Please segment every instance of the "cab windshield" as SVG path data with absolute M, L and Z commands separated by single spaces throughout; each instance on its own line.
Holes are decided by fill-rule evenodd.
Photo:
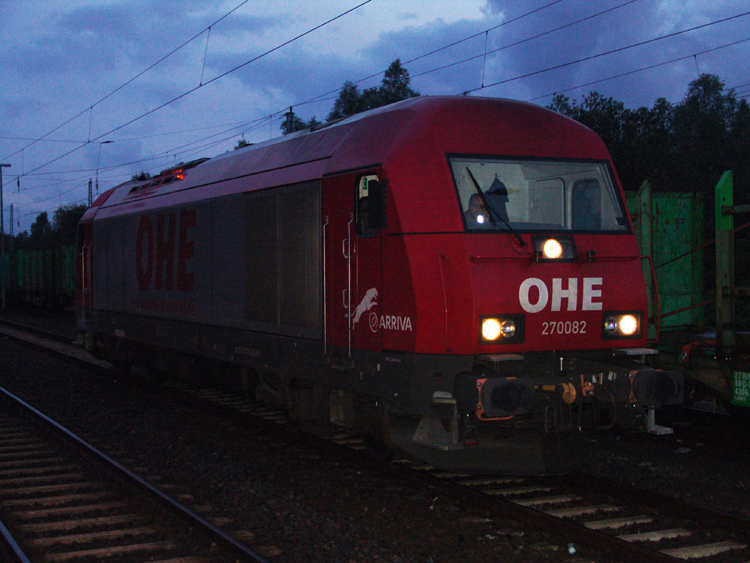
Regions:
M 450 157 L 450 163 L 463 215 L 466 230 L 533 231 L 628 232 L 628 224 L 622 204 L 613 183 L 606 163 L 475 158 L 469 157 Z

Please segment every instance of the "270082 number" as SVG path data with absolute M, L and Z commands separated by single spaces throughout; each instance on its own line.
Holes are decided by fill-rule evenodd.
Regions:
M 542 322 L 543 327 L 542 334 L 545 335 L 553 335 L 557 334 L 561 335 L 566 334 L 585 334 L 587 325 L 586 321 L 561 321 L 557 322 Z

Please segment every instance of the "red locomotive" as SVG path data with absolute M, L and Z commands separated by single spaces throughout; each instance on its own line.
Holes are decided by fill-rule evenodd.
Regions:
M 450 470 L 517 473 L 553 473 L 569 470 L 581 457 L 574 438 L 587 429 L 632 420 L 635 410 L 682 401 L 682 374 L 647 367 L 647 295 L 637 243 L 608 152 L 600 139 L 587 128 L 554 112 L 527 103 L 466 97 L 420 97 L 170 170 L 146 181 L 129 181 L 103 194 L 85 214 L 79 228 L 78 322 L 91 352 L 125 366 L 142 365 L 152 374 L 166 369 L 184 376 L 230 380 L 308 423 L 341 425 L 349 431 L 377 437 L 438 467 Z

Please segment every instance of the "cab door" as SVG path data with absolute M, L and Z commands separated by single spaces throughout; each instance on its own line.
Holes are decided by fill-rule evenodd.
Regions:
M 379 329 L 383 301 L 382 286 L 382 241 L 384 221 L 384 186 L 381 180 L 381 172 L 376 170 L 329 179 L 327 189 L 323 189 L 323 205 L 325 248 L 324 272 L 326 303 L 326 346 L 328 354 L 353 360 L 360 350 L 380 352 L 382 348 L 382 333 Z

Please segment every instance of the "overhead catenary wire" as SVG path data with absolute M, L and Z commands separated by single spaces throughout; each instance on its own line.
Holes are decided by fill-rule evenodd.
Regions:
M 176 157 L 183 150 L 182 157 L 187 158 L 201 154 L 206 150 L 218 145 L 236 136 L 236 132 L 231 135 L 226 134 L 240 128 L 246 132 L 265 126 L 266 116 L 250 121 L 242 122 L 209 137 L 166 150 L 146 158 L 101 168 L 103 171 L 115 169 L 134 164 L 160 160 L 172 155 Z M 81 187 L 85 187 L 88 180 L 88 175 L 62 180 L 43 186 L 37 186 L 37 189 L 45 187 L 56 186 L 63 183 L 78 182 L 75 187 L 70 190 L 58 194 L 44 200 L 34 202 L 34 205 L 50 201 Z M 94 172 L 95 168 L 82 170 L 71 171 L 72 174 L 80 174 L 84 172 Z M 37 176 L 43 176 L 47 174 L 60 174 L 60 171 L 47 173 L 41 172 L 34 173 Z M 29 216 L 40 212 L 37 207 L 36 210 L 23 214 Z M 132 174 L 128 173 L 120 177 L 120 181 L 127 179 Z M 165 166 L 161 165 L 152 169 L 157 171 Z M 212 137 L 219 137 L 213 141 L 205 142 Z
M 546 69 L 518 77 L 508 79 L 508 81 L 515 80 L 535 74 L 564 66 L 566 66 L 594 58 L 602 56 L 648 43 L 697 29 L 739 17 L 746 14 L 741 15 L 710 23 L 699 26 L 686 30 L 684 30 L 625 47 L 574 61 L 555 66 L 550 69 Z M 208 84 L 225 76 L 247 65 L 261 57 L 266 55 L 303 36 L 339 18 L 369 2 L 369 0 L 346 12 L 304 33 L 299 36 L 272 49 L 263 54 L 248 61 L 214 78 L 205 84 Z M 538 38 L 582 22 L 612 11 L 640 0 L 629 0 L 629 1 L 609 9 L 597 13 L 593 15 L 559 27 L 512 44 L 492 51 L 494 52 Z M 95 141 L 144 117 L 181 98 L 193 92 L 198 88 L 189 91 L 134 119 L 94 139 Z M 538 12 L 540 10 L 548 7 L 557 3 L 562 0 L 557 0 L 538 9 L 522 15 L 501 25 L 507 24 L 511 21 L 516 21 L 532 13 Z M 417 60 L 423 57 L 464 41 L 467 39 L 455 42 L 440 49 L 434 50 L 427 54 L 411 59 L 411 61 Z M 502 81 L 487 85 L 483 84 L 482 88 L 493 86 L 507 81 Z M 433 72 L 447 68 L 444 66 L 426 72 Z M 484 31 L 485 33 L 491 30 L 501 26 L 495 26 Z M 472 59 L 466 59 L 453 64 L 459 64 Z M 55 160 L 63 159 L 68 153 L 59 157 Z M 37 168 L 33 172 L 49 164 L 49 163 Z M 475 37 L 480 34 L 476 34 L 470 37 Z M 308 102 L 301 102 L 300 105 Z M 474 91 L 477 89 L 468 91 L 470 92 Z M 75 152 L 77 149 L 69 152 Z M 422 73 L 419 75 L 427 73 Z
M 486 55 L 495 53 L 530 42 L 578 25 L 625 7 L 641 0 L 626 0 L 628 1 L 615 6 L 595 13 L 583 18 L 577 20 L 517 41 L 489 51 L 485 51 L 484 55 L 481 55 L 486 58 Z M 414 75 L 414 77 L 418 77 L 465 63 L 480 58 L 479 54 L 462 60 Z M 482 85 L 484 88 L 484 74 L 482 80 Z M 423 57 L 418 57 L 412 60 L 417 60 Z
M 740 40 L 731 42 L 720 46 L 661 62 L 603 78 L 563 89 L 560 89 L 553 92 L 527 99 L 526 101 L 534 101 L 586 87 L 638 73 L 664 66 L 688 59 L 692 58 L 697 55 L 702 55 L 734 46 L 750 41 L 750 37 Z
M 72 154 L 91 143 L 106 137 L 188 96 L 198 90 L 223 78 L 247 66 L 312 33 L 323 27 L 332 23 L 373 1 L 371 0 L 365 0 L 356 6 L 282 43 L 244 62 L 196 87 L 192 88 L 126 122 L 103 133 L 92 139 L 89 139 L 88 143 L 67 152 L 41 165 L 30 171 L 32 173 L 37 171 Z
M 464 94 L 470 93 L 487 88 L 526 78 L 577 64 L 635 48 L 701 29 L 727 22 L 732 20 L 750 15 L 750 11 L 739 14 L 697 26 L 646 40 L 593 55 L 562 63 L 514 77 L 494 82 L 485 86 L 465 91 Z
M 440 51 L 444 49 L 450 48 L 450 46 L 455 45 L 459 43 L 470 39 L 471 38 L 475 37 L 478 35 L 485 34 L 485 38 L 487 38 L 487 34 L 489 33 L 489 30 L 495 29 L 500 26 L 496 26 L 494 27 L 483 31 L 478 34 L 474 34 L 473 36 L 465 38 L 463 40 L 456 42 L 452 43 L 451 45 L 447 45 L 440 49 L 431 52 L 431 53 L 436 52 Z M 210 81 L 209 81 L 205 84 L 209 84 L 215 80 L 217 80 L 222 77 L 241 68 L 246 65 L 251 63 L 254 60 L 250 60 L 235 68 L 220 76 L 216 77 Z M 261 118 L 261 120 L 264 124 L 266 119 L 269 119 L 269 126 L 271 127 L 271 131 L 273 131 L 273 126 L 274 116 L 278 117 L 278 113 L 276 114 L 272 114 L 263 118 Z M 146 162 L 149 160 L 156 160 L 160 158 L 164 158 L 164 153 L 160 153 L 159 155 L 155 155 L 151 157 L 147 160 L 146 159 L 142 159 L 138 161 L 131 161 L 130 164 L 134 162 Z M 629 1 L 624 3 L 603 12 L 599 12 L 601 13 L 599 14 L 609 12 L 613 10 L 633 3 L 634 2 L 639 1 L 637 0 L 631 0 Z M 29 175 L 37 175 L 46 174 L 43 172 L 39 172 L 39 169 L 49 165 L 52 162 L 48 163 L 47 163 L 41 167 L 34 169 L 34 174 L 29 173 Z M 531 39 L 539 37 L 545 35 L 549 35 L 549 34 L 554 32 L 556 30 L 551 30 L 551 31 L 540 34 L 537 35 L 532 38 L 528 38 L 522 41 L 525 42 L 530 41 Z M 429 56 L 430 52 L 420 56 L 410 60 L 411 61 L 406 61 L 405 65 L 416 60 L 421 59 L 427 56 Z M 591 60 L 588 58 L 585 58 L 570 62 L 569 64 L 573 64 L 584 61 L 589 60 Z M 555 2 L 553 2 L 542 7 L 539 10 L 543 9 L 552 5 L 556 4 L 563 0 L 558 0 Z M 157 111 L 163 107 L 165 106 L 163 105 L 148 113 L 143 115 L 137 119 L 144 117 L 154 111 Z M 126 163 L 121 163 L 121 164 L 106 168 L 109 169 L 114 169 L 118 167 L 126 165 L 124 164 Z M 206 141 L 204 138 L 203 140 L 199 140 L 189 144 L 187 145 L 194 144 L 198 144 L 202 143 Z M 118 130 L 132 123 L 132 121 L 122 125 L 116 129 L 114 130 Z M 447 67 L 442 67 L 438 68 L 428 72 L 435 72 L 442 69 Z M 493 84 L 483 85 L 483 87 L 487 87 L 488 88 L 494 85 L 498 85 L 495 83 Z M 595 15 L 578 21 L 584 21 L 596 16 L 597 15 Z M 301 105 L 304 103 L 308 103 L 306 102 L 301 102 L 303 103 L 299 103 L 293 104 L 296 106 Z M 210 143 L 206 143 L 202 145 L 203 147 L 210 146 Z M 562 27 L 564 27 L 570 27 L 570 25 L 574 25 L 576 22 L 572 23 Z M 382 72 L 368 77 L 369 78 L 382 74 Z M 513 20 L 509 20 L 500 25 L 505 25 L 511 21 Z M 683 30 L 682 32 L 678 32 L 678 34 L 680 33 L 684 33 L 691 30 Z M 94 143 L 98 139 L 104 138 L 102 137 L 104 136 L 100 137 L 96 137 L 98 138 L 93 140 Z M 86 146 L 85 143 L 82 147 L 79 147 L 75 150 L 79 150 L 85 146 Z M 206 55 L 204 52 L 204 69 L 205 67 L 205 61 Z M 708 25 L 712 25 L 715 23 L 720 23 L 718 22 L 713 22 L 710 24 L 705 24 Z M 196 90 L 194 89 L 189 92 L 184 95 L 186 95 Z M 696 28 L 692 28 L 694 29 L 698 29 L 704 26 L 699 26 Z M 490 53 L 497 52 L 497 50 L 493 50 L 495 51 L 490 51 Z M 334 90 L 330 93 L 336 92 L 339 90 Z M 111 131 L 104 135 L 109 135 L 112 131 Z M 596 55 L 598 56 L 604 56 L 604 54 L 603 54 Z M 515 79 L 519 79 L 524 77 L 518 77 Z M 201 78 L 201 83 L 203 86 L 203 81 Z M 466 60 L 470 60 L 469 58 L 462 62 L 466 62 Z M 200 150 L 199 148 L 195 148 L 195 150 Z M 414 75 L 414 77 L 419 76 L 421 75 Z M 167 105 L 172 102 L 168 102 L 168 103 L 164 105 Z M 318 101 L 321 97 L 317 97 Z M 201 35 L 202 34 L 198 34 L 196 37 Z M 218 144 L 222 141 L 217 141 Z M 560 28 L 557 28 L 558 30 L 562 28 L 561 26 Z M 206 31 L 205 28 L 202 33 Z M 507 48 L 510 46 L 507 46 L 503 48 Z M 207 46 L 208 44 L 208 38 L 207 40 Z M 645 42 L 641 44 L 645 44 L 647 42 Z M 282 46 L 280 46 L 276 48 L 280 48 Z M 616 52 L 618 50 L 616 50 L 612 52 Z M 84 111 L 89 111 L 89 109 L 88 109 Z M 520 17 L 514 19 L 519 19 L 521 16 Z M 174 100 L 179 99 L 178 97 Z M 605 53 L 605 54 L 609 54 L 610 53 Z M 461 63 L 457 63 L 455 64 L 459 64 Z M 625 73 L 623 74 L 627 74 L 629 73 Z M 76 151 L 72 151 L 70 152 L 74 152 Z M 172 151 L 168 151 L 166 152 L 170 152 Z M 188 154 L 187 152 L 184 154 Z M 631 47 L 628 48 L 632 48 L 632 45 Z M 367 3 L 366 1 L 365 4 Z M 65 156 L 64 154 L 63 157 Z
M 138 120 L 172 103 L 193 92 L 199 88 L 223 77 L 256 60 L 263 56 L 270 53 L 315 30 L 357 9 L 366 4 L 372 0 L 368 0 L 361 4 L 323 24 L 314 28 L 303 34 L 267 52 L 262 55 L 244 63 L 205 83 L 203 83 L 203 70 L 201 77 L 201 83 L 199 87 L 191 90 L 176 98 L 142 115 L 137 118 L 118 127 L 100 136 L 93 140 L 94 142 Z M 507 20 L 500 24 L 487 29 L 481 33 L 472 35 L 468 37 L 424 54 L 409 60 L 405 64 L 418 60 L 437 53 L 454 46 L 469 40 L 484 33 L 486 38 L 487 38 L 489 32 L 511 23 L 516 22 L 550 7 L 563 1 L 564 0 L 556 0 L 552 2 L 533 10 L 527 12 L 509 20 Z M 567 26 L 574 25 L 620 8 L 641 0 L 628 0 L 628 1 L 609 9 L 600 12 L 572 23 Z M 31 175 L 39 169 L 65 157 L 83 148 L 85 144 L 69 152 L 60 156 L 56 159 L 46 164 L 31 171 L 26 175 Z M 360 80 L 360 82 L 381 74 L 382 72 Z M 271 118 L 282 113 L 285 110 L 280 110 L 277 113 L 272 115 Z M 200 35 L 200 33 L 182 45 L 185 45 Z M 333 90 L 327 94 L 336 93 L 339 90 Z M 299 105 L 310 103 L 310 101 L 301 102 Z M 158 62 L 142 72 L 145 72 L 157 64 Z M 206 53 L 208 48 L 208 39 L 207 37 Z M 209 35 L 211 26 L 207 28 Z M 88 143 L 92 142 L 89 135 Z M 205 54 L 204 56 L 204 68 L 205 66 Z M 548 32 L 541 35 L 544 35 L 552 32 Z M 205 28 L 201 34 L 207 30 Z M 222 18 L 216 22 L 221 21 Z M 102 102 L 106 97 L 101 100 Z M 314 101 L 317 98 L 313 98 Z
M 102 138 L 143 118 L 192 93 L 201 87 L 221 78 L 243 67 L 309 33 L 361 7 L 372 0 L 368 0 L 353 8 L 285 43 L 224 73 L 205 83 L 201 80 L 201 85 L 184 93 L 181 95 L 120 126 L 101 135 L 93 140 L 95 142 Z M 474 34 L 414 58 L 408 60 L 403 64 L 407 64 L 435 54 L 481 35 L 518 21 L 558 4 L 565 0 L 554 0 L 554 1 L 505 21 L 500 24 L 486 29 L 482 32 Z M 627 0 L 627 1 L 611 8 L 596 13 L 566 25 L 532 37 L 512 45 L 506 46 L 505 48 L 512 46 L 553 33 L 562 29 L 573 26 L 592 19 L 634 3 L 641 0 Z M 41 166 L 34 169 L 26 174 L 30 175 L 42 168 L 76 152 L 87 145 L 83 145 L 72 150 Z M 302 105 L 310 103 L 313 101 L 319 101 L 321 96 L 325 96 L 339 91 L 341 89 L 337 89 L 300 103 L 295 105 Z M 193 40 L 207 30 L 210 32 L 210 26 L 183 44 L 180 48 Z M 375 76 L 381 75 L 383 71 L 374 75 L 361 79 L 359 83 Z M 271 116 L 271 118 L 281 114 L 286 110 L 280 110 Z M 141 73 L 143 74 L 158 64 L 158 62 Z M 218 20 L 213 25 L 228 15 L 228 14 Z M 169 54 L 165 58 L 177 51 L 176 50 Z M 236 11 L 242 4 L 235 9 Z M 497 49 L 490 53 L 498 51 Z M 93 141 L 89 138 L 89 142 Z
M 222 16 L 206 28 L 205 28 L 140 72 L 119 86 L 90 106 L 54 128 L 29 144 L 4 158 L 6 160 L 24 150 L 30 147 L 83 115 L 88 111 L 93 111 L 93 108 L 99 105 L 166 60 L 178 52 L 199 37 L 209 29 L 225 19 L 240 8 L 246 4 L 250 0 L 243 0 L 240 4 Z M 90 140 L 90 131 L 89 133 L 89 142 Z
M 468 36 L 413 58 L 403 61 L 401 65 L 405 66 L 422 59 L 436 54 L 466 42 L 504 26 L 517 22 L 527 17 L 540 12 L 564 1 L 565 0 L 554 0 L 554 1 L 510 19 L 477 33 Z M 296 106 L 306 105 L 328 99 L 328 97 L 341 91 L 341 88 L 337 88 L 304 101 L 293 104 Z M 384 70 L 383 70 L 352 82 L 354 84 L 360 84 L 383 74 Z M 640 0 L 628 0 L 629 4 Z

